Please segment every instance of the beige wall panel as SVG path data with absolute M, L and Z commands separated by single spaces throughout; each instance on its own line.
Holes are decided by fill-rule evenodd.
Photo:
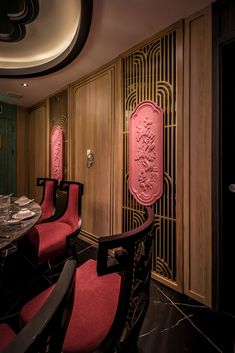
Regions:
M 17 127 L 16 131 L 17 137 L 16 136 L 17 143 L 16 170 L 16 185 L 17 189 L 16 196 L 28 195 L 28 138 L 28 123 L 29 119 L 27 110 L 21 107 L 17 107 Z
M 49 126 L 48 119 L 47 108 L 46 104 L 42 104 L 34 109 L 29 113 L 29 133 L 28 137 L 29 155 L 29 197 L 36 199 L 39 202 L 42 196 L 42 189 L 36 186 L 36 177 L 44 177 L 48 176 L 48 132 Z
M 212 244 L 211 211 L 211 118 L 211 18 L 210 9 L 207 9 L 186 20 L 185 25 L 185 57 L 184 116 L 184 209 L 184 284 L 185 288 L 184 292 L 195 299 L 207 305 L 211 306 L 211 252 Z
M 122 62 L 121 57 L 117 62 L 115 66 L 115 85 L 114 89 L 112 93 L 112 104 L 114 112 L 114 121 L 112 134 L 113 148 L 113 159 L 112 168 L 113 174 L 112 191 L 111 204 L 113 208 L 112 225 L 111 233 L 117 233 L 122 232 L 122 214 L 123 192 L 123 113 L 122 109 L 123 105 L 123 97 L 121 93 L 123 85 L 122 76 Z
M 72 92 L 72 110 L 71 143 L 71 155 L 72 161 L 71 165 L 73 178 L 84 184 L 84 193 L 82 203 L 82 233 L 92 240 L 94 240 L 100 236 L 110 234 L 112 226 L 112 205 L 111 207 L 113 172 L 112 164 L 113 158 L 113 151 L 112 130 L 114 122 L 113 96 L 114 94 L 114 70 L 113 67 L 82 81 L 73 87 Z M 94 164 L 88 169 L 86 155 L 89 148 L 94 155 Z

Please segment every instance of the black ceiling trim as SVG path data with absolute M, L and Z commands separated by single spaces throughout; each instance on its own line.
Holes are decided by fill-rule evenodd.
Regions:
M 33 21 L 37 18 L 39 11 L 39 7 L 38 0 L 22 0 L 16 4 L 22 5 L 14 8 L 13 5 L 17 3 L 6 1 L 1 1 L 0 8 L 0 41 L 5 42 L 16 42 L 21 40 L 25 37 L 26 33 L 26 24 L 27 24 Z
M 84 46 L 88 36 L 91 24 L 93 7 L 93 0 L 81 0 L 81 15 L 79 27 L 74 37 L 72 42 L 68 48 L 59 56 L 55 59 L 47 63 L 30 68 L 16 69 L 0 69 L 0 77 L 11 78 L 25 78 L 36 77 L 50 74 L 61 69 L 65 67 L 73 61 L 79 54 Z

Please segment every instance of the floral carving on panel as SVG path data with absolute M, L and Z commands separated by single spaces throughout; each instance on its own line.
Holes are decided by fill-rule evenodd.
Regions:
M 52 130 L 51 135 L 51 178 L 62 180 L 63 178 L 63 156 L 64 142 L 64 138 L 63 129 L 59 125 L 55 125 Z
M 152 205 L 156 200 L 160 198 L 163 192 L 163 109 L 151 101 L 144 101 L 136 107 L 129 120 L 129 189 L 137 201 L 141 204 L 147 206 Z

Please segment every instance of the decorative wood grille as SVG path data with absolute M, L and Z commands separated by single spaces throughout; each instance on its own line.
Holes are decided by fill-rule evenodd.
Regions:
M 64 139 L 64 145 L 63 152 L 64 150 L 63 161 L 63 179 L 67 180 L 67 158 L 68 152 L 67 154 L 68 142 L 68 92 L 69 91 L 65 90 L 50 98 L 50 137 L 53 129 L 56 126 L 60 126 L 63 131 Z M 57 190 L 56 197 L 57 201 L 58 209 L 62 209 L 66 201 L 66 193 L 62 191 Z M 51 140 L 50 138 L 50 158 L 51 158 Z M 51 160 L 50 161 L 50 167 L 51 165 Z M 51 175 L 51 170 L 50 173 Z
M 64 179 L 68 178 L 67 177 L 67 160 L 66 156 L 67 156 L 68 134 L 68 94 L 67 90 L 65 90 L 50 98 L 50 137 L 52 132 L 52 131 L 55 126 L 59 126 L 63 130 L 64 138 L 64 156 L 63 171 Z M 51 140 L 50 139 L 50 144 L 51 144 Z M 50 146 L 50 151 L 51 149 L 51 145 Z
M 138 226 L 143 223 L 144 219 L 143 207 L 137 204 L 135 200 L 128 190 L 128 120 L 132 112 L 139 103 L 144 100 L 151 100 L 157 103 L 164 111 L 164 185 L 163 196 L 154 204 L 155 218 L 155 234 L 153 248 L 153 272 L 165 279 L 172 281 L 176 281 L 176 97 L 176 51 L 177 31 L 173 30 L 160 38 L 156 39 L 137 49 L 123 58 L 124 91 L 124 120 L 123 143 L 124 147 L 123 166 L 124 173 L 123 178 L 123 232 Z

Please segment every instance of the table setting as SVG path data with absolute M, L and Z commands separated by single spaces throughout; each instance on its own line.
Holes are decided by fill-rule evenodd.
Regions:
M 11 198 L 12 194 L 8 195 L 0 195 L 0 224 L 2 223 L 15 224 L 19 223 L 19 222 L 30 218 L 34 216 L 36 214 L 35 213 L 31 208 L 34 199 L 29 199 L 29 198 L 25 196 L 20 196 L 22 197 L 14 199 L 12 203 L 11 202 Z M 12 205 L 13 203 L 19 207 L 13 207 Z
M 4 250 L 11 243 L 17 240 L 32 228 L 37 222 L 41 214 L 41 207 L 34 199 L 30 199 L 26 196 L 16 197 L 12 197 L 12 194 L 8 195 L 0 195 L 0 250 Z

